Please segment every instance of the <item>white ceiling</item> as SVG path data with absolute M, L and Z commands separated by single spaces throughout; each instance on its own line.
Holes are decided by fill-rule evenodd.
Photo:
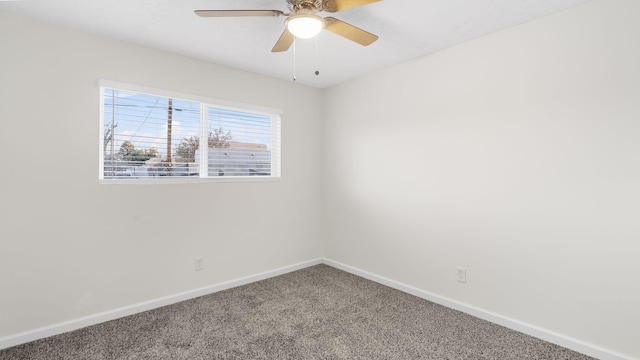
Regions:
M 192 12 L 197 9 L 273 9 L 287 12 L 286 0 L 37 0 L 27 1 L 0 1 L 0 11 L 10 12 L 125 41 L 168 51 L 276 78 L 292 80 L 294 67 L 293 47 L 286 53 L 272 53 L 271 49 L 284 29 L 284 17 L 200 18 Z M 388 66 L 421 56 L 582 3 L 589 0 L 385 0 L 330 15 L 380 36 L 379 40 L 366 48 L 324 30 L 318 38 L 318 56 L 316 56 L 316 39 L 298 40 L 296 44 L 296 70 L 297 82 L 316 87 L 324 88 Z M 321 75 L 314 75 L 317 65 Z M 331 14 L 319 13 L 324 17 Z

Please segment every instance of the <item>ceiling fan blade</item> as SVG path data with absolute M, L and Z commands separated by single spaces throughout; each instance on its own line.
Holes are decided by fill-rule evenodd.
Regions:
M 195 14 L 201 17 L 237 17 L 260 16 L 272 16 L 276 17 L 286 15 L 282 11 L 276 10 L 194 10 Z
M 288 50 L 294 41 L 296 37 L 292 34 L 286 29 L 284 31 L 274 46 L 272 50 L 272 52 L 283 52 Z
M 377 40 L 378 36 L 361 29 L 357 27 L 332 17 L 325 17 L 325 29 L 336 34 L 353 41 L 364 46 L 368 46 Z
M 336 12 L 369 4 L 377 2 L 382 0 L 326 0 L 324 6 L 324 11 L 331 12 Z

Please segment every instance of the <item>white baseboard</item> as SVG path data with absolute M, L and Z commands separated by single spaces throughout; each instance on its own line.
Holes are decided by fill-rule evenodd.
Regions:
M 0 349 L 3 349 L 71 331 L 142 312 L 217 292 L 291 272 L 322 263 L 322 259 L 315 259 L 288 266 L 233 280 L 197 289 L 120 308 L 99 313 L 55 324 L 20 333 L 0 338 Z
M 91 315 L 0 338 L 0 349 L 3 349 L 44 338 L 56 335 L 157 308 L 273 277 L 323 263 L 336 268 L 384 285 L 468 314 L 575 351 L 603 360 L 640 360 L 626 355 L 622 354 L 560 334 L 493 313 L 428 292 L 363 270 L 328 259 L 322 258 L 307 261 L 249 276 L 177 294 Z
M 481 309 L 434 294 L 372 273 L 325 258 L 322 263 L 384 285 L 401 291 L 430 301 L 471 315 L 505 327 L 543 340 L 575 351 L 602 360 L 639 360 L 632 357 L 622 354 L 551 331 Z

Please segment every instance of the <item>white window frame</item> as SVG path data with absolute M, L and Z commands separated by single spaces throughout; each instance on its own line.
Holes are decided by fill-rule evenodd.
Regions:
M 99 114 L 100 125 L 99 130 L 99 184 L 163 184 L 217 182 L 252 182 L 279 181 L 281 176 L 281 131 L 283 110 L 241 103 L 166 90 L 141 86 L 106 80 L 99 80 L 100 105 Z M 213 177 L 208 176 L 208 171 L 201 171 L 208 168 L 208 152 L 203 150 L 200 154 L 200 176 L 172 177 L 155 177 L 128 179 L 119 178 L 115 179 L 104 179 L 104 92 L 105 88 L 110 88 L 134 92 L 148 95 L 164 97 L 189 101 L 200 103 L 200 144 L 207 144 L 208 121 L 207 116 L 207 107 L 243 112 L 248 112 L 271 117 L 271 175 L 266 176 L 221 176 Z

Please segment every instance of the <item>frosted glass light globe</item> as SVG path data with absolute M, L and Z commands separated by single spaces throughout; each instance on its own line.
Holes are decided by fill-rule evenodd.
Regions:
M 308 39 L 313 37 L 320 33 L 324 26 L 324 22 L 322 18 L 316 15 L 308 14 L 293 16 L 287 20 L 287 28 L 289 32 L 298 38 L 304 39 Z

